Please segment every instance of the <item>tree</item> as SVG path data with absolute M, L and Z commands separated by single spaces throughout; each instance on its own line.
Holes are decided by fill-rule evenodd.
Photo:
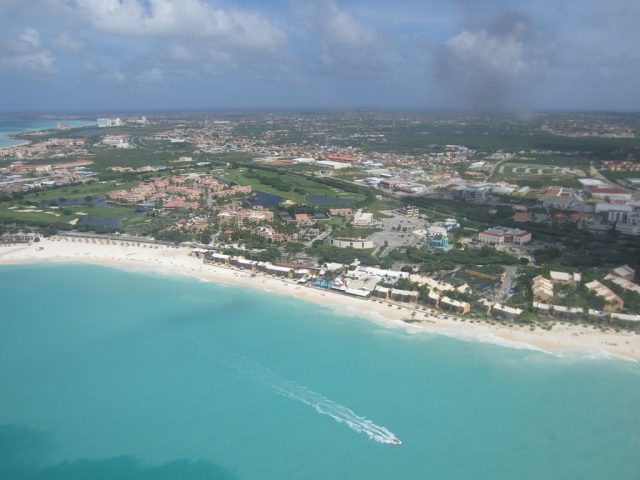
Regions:
M 298 242 L 291 242 L 286 244 L 284 248 L 286 252 L 291 253 L 299 253 L 303 251 L 305 247 L 306 246 L 302 243 Z

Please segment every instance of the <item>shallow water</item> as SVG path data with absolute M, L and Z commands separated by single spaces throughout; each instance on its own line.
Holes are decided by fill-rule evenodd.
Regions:
M 0 478 L 268 479 L 297 478 L 567 479 L 640 479 L 640 366 L 631 362 L 554 357 L 546 354 L 389 329 L 295 299 L 194 280 L 133 273 L 90 266 L 0 266 Z M 400 438 L 402 445 L 393 445 L 392 437 Z

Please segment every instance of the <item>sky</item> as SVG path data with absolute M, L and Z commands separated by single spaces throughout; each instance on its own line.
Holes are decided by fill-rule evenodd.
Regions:
M 546 110 L 640 110 L 640 0 L 225 0 L 0 0 L 0 112 L 148 111 L 227 109 L 376 109 L 457 110 L 532 112 Z

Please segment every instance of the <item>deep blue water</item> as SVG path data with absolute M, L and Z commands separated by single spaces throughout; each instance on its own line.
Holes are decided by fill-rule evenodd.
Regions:
M 0 266 L 0 478 L 5 479 L 455 479 L 640 479 L 640 366 L 630 362 L 557 357 L 538 352 L 461 341 L 434 335 L 411 335 L 290 298 L 187 279 L 130 273 L 93 266 Z M 403 445 L 380 443 L 395 434 Z

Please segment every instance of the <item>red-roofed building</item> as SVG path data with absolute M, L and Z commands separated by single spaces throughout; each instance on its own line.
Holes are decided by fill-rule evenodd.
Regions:
M 606 200 L 607 199 L 613 202 L 622 201 L 627 202 L 632 199 L 632 195 L 630 191 L 624 188 L 616 186 L 611 187 L 591 187 L 587 189 L 590 195 L 594 198 Z
M 190 202 L 185 200 L 181 198 L 176 198 L 169 200 L 163 204 L 163 208 L 174 209 L 172 208 L 195 209 L 199 208 L 197 202 Z
M 532 219 L 532 214 L 528 212 L 515 212 L 513 216 L 513 221 L 518 222 L 530 222 Z

